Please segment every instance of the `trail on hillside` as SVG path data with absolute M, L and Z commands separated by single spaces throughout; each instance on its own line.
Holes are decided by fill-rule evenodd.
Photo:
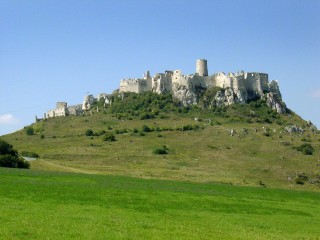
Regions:
M 48 161 L 43 159 L 41 160 L 37 160 L 32 162 L 31 165 L 31 169 L 37 170 L 39 169 L 44 170 L 42 169 L 47 169 L 50 171 L 57 171 L 72 172 L 76 173 L 95 174 L 101 174 L 101 172 L 92 170 L 85 170 L 83 169 L 66 166 Z

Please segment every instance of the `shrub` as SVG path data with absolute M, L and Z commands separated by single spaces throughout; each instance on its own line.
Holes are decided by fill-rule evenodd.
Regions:
M 0 165 L 1 167 L 16 168 L 29 168 L 30 166 L 29 162 L 25 161 L 17 156 L 7 155 L 0 155 Z
M 133 131 L 134 133 L 138 133 L 139 132 L 138 128 L 134 128 Z
M 143 112 L 140 116 L 140 120 L 142 120 L 154 118 L 154 115 L 152 114 Z
M 87 129 L 85 133 L 86 136 L 93 136 L 94 134 L 93 130 L 91 129 Z
M 304 174 L 306 173 L 301 173 L 303 174 L 297 174 L 297 176 L 295 180 L 295 183 L 300 185 L 304 185 L 307 180 L 308 182 L 308 177 Z
M 152 132 L 152 130 L 149 126 L 145 125 L 142 126 L 142 131 L 145 132 Z
M 25 128 L 25 131 L 27 135 L 34 135 L 34 128 L 31 126 L 29 126 Z
M 187 125 L 182 126 L 184 127 L 180 127 L 176 128 L 176 130 L 181 131 L 188 131 L 193 130 L 197 130 L 201 127 L 198 125 L 193 125 L 189 124 Z
M 116 129 L 115 132 L 117 134 L 121 134 L 129 132 L 128 131 L 128 130 L 124 128 L 125 129 Z
M 106 133 L 106 131 L 104 130 L 100 130 L 98 131 L 93 133 L 94 136 L 100 136 Z M 89 136 L 90 136 L 90 135 L 89 134 Z
M 297 149 L 297 150 L 301 152 L 305 155 L 312 155 L 314 151 L 314 149 L 311 144 L 307 143 L 305 143 L 295 148 Z
M 168 149 L 166 145 L 165 145 L 161 148 L 157 148 L 153 150 L 153 154 L 161 155 L 168 154 L 168 150 L 167 152 Z
M 14 156 L 17 155 L 17 151 L 13 149 L 13 146 L 7 142 L 1 139 L 0 140 L 0 155 L 10 155 Z
M 165 149 L 161 148 L 157 148 L 153 150 L 153 154 L 161 155 L 168 154 L 168 153 Z
M 0 139 L 0 167 L 19 168 L 29 168 L 30 165 L 29 162 L 28 162 L 23 159 L 19 157 L 17 151 L 13 149 L 13 146 L 5 141 Z
M 116 139 L 114 135 L 110 132 L 106 133 L 103 137 L 103 141 L 107 141 L 111 142 L 116 141 Z
M 139 132 L 140 137 L 141 136 L 145 136 L 145 133 L 141 131 L 142 132 Z

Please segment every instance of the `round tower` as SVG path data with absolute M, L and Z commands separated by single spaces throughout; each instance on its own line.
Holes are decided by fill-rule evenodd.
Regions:
M 196 60 L 196 72 L 198 75 L 203 77 L 208 76 L 207 60 L 205 59 L 200 59 Z

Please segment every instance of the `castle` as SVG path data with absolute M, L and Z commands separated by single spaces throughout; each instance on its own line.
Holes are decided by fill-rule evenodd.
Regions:
M 164 73 L 158 73 L 151 77 L 149 71 L 144 74 L 143 78 L 127 79 L 121 80 L 119 92 L 133 92 L 140 93 L 146 91 L 151 91 L 159 93 L 168 92 L 174 90 L 175 86 L 184 86 L 188 88 L 189 86 L 206 88 L 215 87 L 237 89 L 246 89 L 261 93 L 269 90 L 268 81 L 268 74 L 264 73 L 250 72 L 244 72 L 230 73 L 226 74 L 222 72 L 216 73 L 210 76 L 208 74 L 207 60 L 203 59 L 198 59 L 196 62 L 196 70 L 195 74 L 187 75 L 182 74 L 181 70 L 167 71 Z
M 287 109 L 281 98 L 281 95 L 277 81 L 273 81 L 269 82 L 268 78 L 268 74 L 256 72 L 246 72 L 242 71 L 235 73 L 227 73 L 219 72 L 212 75 L 208 75 L 207 59 L 198 59 L 196 62 L 196 73 L 188 75 L 183 75 L 181 70 L 168 70 L 163 73 L 156 73 L 152 78 L 149 71 L 144 74 L 142 78 L 136 78 L 122 79 L 120 82 L 120 88 L 115 92 L 121 95 L 126 92 L 133 92 L 138 93 L 150 91 L 160 94 L 168 92 L 171 92 L 173 96 L 184 105 L 199 104 L 199 91 L 206 89 L 216 87 L 221 88 L 214 97 L 212 104 L 216 106 L 230 105 L 236 103 L 246 103 L 251 100 L 265 98 L 268 106 L 280 113 L 285 113 Z M 91 95 L 84 96 L 83 104 L 68 107 L 66 102 L 58 102 L 56 108 L 45 113 L 45 118 L 73 115 L 79 116 L 85 111 L 90 110 L 92 105 L 96 101 L 103 99 L 105 106 L 112 104 L 113 94 L 98 94 L 96 98 Z
M 188 75 L 183 75 L 181 70 L 168 70 L 163 73 L 158 73 L 151 77 L 149 70 L 144 74 L 143 78 L 125 79 L 121 79 L 119 93 L 132 92 L 139 93 L 147 91 L 152 91 L 159 94 L 167 92 L 171 92 L 174 98 L 181 102 L 184 105 L 199 104 L 199 93 L 201 90 L 215 87 L 222 88 L 216 95 L 212 104 L 217 106 L 230 105 L 236 103 L 247 103 L 248 101 L 266 97 L 267 105 L 279 113 L 286 113 L 286 107 L 281 98 L 281 95 L 277 81 L 273 81 L 269 82 L 268 78 L 268 74 L 256 72 L 244 72 L 230 73 L 226 74 L 221 72 L 208 76 L 207 60 L 203 59 L 198 59 L 196 62 L 196 73 Z

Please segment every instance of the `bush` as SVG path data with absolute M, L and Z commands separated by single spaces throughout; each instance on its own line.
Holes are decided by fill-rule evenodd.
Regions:
M 153 154 L 161 155 L 168 154 L 168 153 L 165 149 L 161 148 L 157 148 L 153 150 Z
M 134 128 L 133 131 L 134 133 L 138 133 L 140 131 L 136 128 Z
M 168 154 L 168 150 L 167 152 L 168 149 L 166 145 L 165 145 L 161 148 L 157 148 L 153 150 L 153 154 L 162 155 Z
M 189 124 L 187 125 L 182 126 L 184 127 L 180 127 L 176 128 L 176 130 L 181 131 L 188 131 L 193 130 L 197 130 L 201 127 L 198 125 L 193 125 Z
M 21 158 L 19 157 L 17 151 L 13 149 L 13 146 L 5 141 L 0 139 L 0 167 L 19 168 L 29 168 L 30 166 L 29 162 L 25 161 Z
M 106 131 L 104 130 L 100 130 L 95 132 L 94 131 L 93 136 L 100 136 L 106 133 Z M 92 135 L 88 135 L 86 136 L 90 136 Z
M 27 135 L 34 135 L 34 128 L 31 126 L 29 126 L 25 128 L 25 131 Z
M 116 141 L 116 139 L 114 135 L 110 132 L 106 133 L 103 137 L 103 141 L 107 141 L 111 142 Z
M 145 133 L 141 131 L 142 132 L 139 132 L 140 137 L 141 136 L 145 136 Z
M 0 140 L 0 155 L 10 155 L 14 156 L 17 155 L 17 151 L 13 149 L 13 146 L 7 142 L 1 139 Z
M 301 152 L 305 155 L 312 155 L 314 151 L 314 149 L 311 144 L 307 143 L 305 143 L 295 148 L 297 149 L 297 150 Z
M 308 177 L 304 174 L 306 173 L 301 173 L 303 174 L 297 174 L 295 181 L 295 183 L 300 185 L 304 185 L 307 180 L 308 182 Z
M 93 130 L 91 129 L 87 129 L 85 133 L 86 136 L 93 136 L 94 134 Z
M 152 130 L 149 126 L 145 125 L 142 126 L 142 131 L 145 132 L 152 132 Z
M 117 129 L 115 130 L 115 134 L 121 134 L 129 132 L 128 131 L 128 130 L 124 128 L 125 129 Z
M 1 167 L 16 168 L 29 168 L 30 166 L 29 162 L 25 161 L 17 156 L 7 155 L 0 155 L 0 165 Z

